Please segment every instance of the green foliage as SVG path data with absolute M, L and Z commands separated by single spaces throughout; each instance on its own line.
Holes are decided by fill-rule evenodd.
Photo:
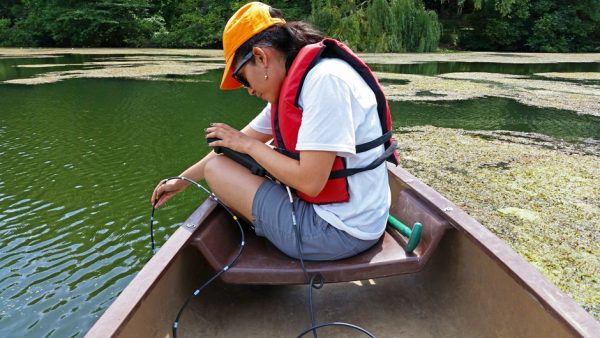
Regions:
M 7 41 L 9 41 L 8 40 L 10 36 L 10 19 L 2 18 L 0 18 L 0 46 L 6 45 L 3 43 Z
M 528 37 L 526 45 L 531 49 L 546 52 L 593 51 L 600 52 L 600 2 L 596 0 L 585 0 L 569 5 L 567 3 L 559 4 L 556 3 L 552 4 L 548 1 L 540 1 L 544 6 L 537 3 L 538 6 L 533 6 L 532 12 L 537 18 L 531 30 L 531 35 Z
M 440 4 L 445 6 L 472 5 L 468 11 L 460 12 L 453 17 L 448 15 L 441 20 L 443 24 L 452 22 L 452 28 L 457 34 L 456 41 L 462 48 L 472 50 L 523 51 L 540 52 L 573 52 L 600 51 L 600 0 L 582 0 L 578 1 L 562 0 L 493 0 L 468 2 L 463 0 L 428 0 L 429 6 L 437 6 L 438 9 L 442 8 Z M 455 27 L 459 21 L 460 30 L 456 32 Z M 479 2 L 480 8 L 476 8 Z
M 9 44 L 15 46 L 59 46 L 64 47 L 87 46 L 119 46 L 128 45 L 135 46 L 134 41 L 144 41 L 144 35 L 150 35 L 149 26 L 143 21 L 148 15 L 149 5 L 147 0 L 107 0 L 92 2 L 77 0 L 66 1 L 54 0 L 47 1 L 37 0 L 24 0 L 17 5 L 21 6 L 20 14 L 14 15 L 13 24 L 10 28 Z
M 0 6 L 0 45 L 7 46 L 108 47 L 124 46 L 131 47 L 179 47 L 202 48 L 207 47 L 220 48 L 222 30 L 228 18 L 240 7 L 249 1 L 215 0 L 202 1 L 194 0 L 106 0 L 96 1 L 74 0 L 3 0 Z M 277 0 L 269 2 L 275 7 L 282 9 L 288 19 L 302 20 L 310 13 L 310 4 L 308 0 L 299 1 Z
M 235 4 L 230 1 L 196 1 L 186 0 L 168 2 L 171 6 L 167 7 L 163 7 L 161 11 L 166 13 L 164 29 L 156 32 L 152 38 L 150 45 L 158 47 L 175 47 L 194 48 L 219 47 L 222 31 L 227 19 L 233 12 L 231 6 Z
M 339 39 L 357 51 L 398 52 L 419 52 L 436 50 L 441 38 L 445 47 L 478 50 L 566 52 L 600 51 L 600 0 L 592 0 L 345 0 L 271 0 L 265 2 L 282 10 L 288 21 L 308 19 L 327 35 Z M 220 48 L 222 30 L 228 18 L 248 0 L 100 0 L 96 1 L 78 0 L 1 0 L 0 5 L 0 46 L 27 47 L 45 46 L 70 47 L 157 47 Z M 440 23 L 444 26 L 443 37 Z
M 156 47 L 212 48 L 220 48 L 222 31 L 228 19 L 234 12 L 249 1 L 203 1 L 185 0 L 181 1 L 171 0 L 159 1 L 157 12 L 164 18 L 164 25 L 161 30 L 156 31 L 152 37 L 149 44 Z M 294 1 L 280 0 L 267 2 L 272 6 L 282 10 L 287 20 L 303 20 L 310 10 L 310 3 L 306 1 Z
M 439 41 L 441 30 L 435 12 L 426 10 L 420 0 L 376 0 L 359 2 L 355 1 L 323 0 L 313 0 L 310 21 L 327 35 L 332 36 L 342 41 L 354 49 L 360 51 L 385 52 L 423 52 L 436 50 Z

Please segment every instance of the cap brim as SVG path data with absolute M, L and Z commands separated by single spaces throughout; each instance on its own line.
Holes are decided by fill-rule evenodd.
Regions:
M 222 90 L 232 90 L 237 89 L 243 86 L 243 85 L 234 79 L 232 75 L 233 71 L 232 66 L 234 55 L 230 55 L 232 56 L 227 60 L 226 59 L 226 64 L 222 79 L 220 86 L 221 91 Z

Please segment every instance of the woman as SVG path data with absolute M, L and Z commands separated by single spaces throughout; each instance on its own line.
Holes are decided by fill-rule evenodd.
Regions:
M 249 155 L 282 184 L 254 175 L 245 168 L 227 157 L 211 153 L 180 174 L 195 180 L 205 179 L 221 201 L 254 224 L 257 235 L 265 237 L 287 255 L 298 258 L 298 249 L 291 216 L 294 209 L 301 230 L 303 257 L 310 260 L 333 260 L 348 257 L 366 250 L 378 241 L 386 226 L 390 197 L 385 160 L 396 161 L 391 139 L 389 109 L 378 84 L 366 66 L 343 45 L 334 40 L 323 40 L 323 36 L 306 23 L 298 22 L 286 23 L 279 11 L 259 2 L 252 2 L 239 9 L 228 22 L 222 35 L 226 65 L 220 89 L 230 90 L 245 86 L 249 94 L 267 102 L 266 106 L 252 122 L 240 131 L 222 123 L 213 123 L 205 130 L 207 138 L 219 138 L 209 146 L 226 147 Z M 179 179 L 157 184 L 151 200 L 158 207 L 189 185 Z M 292 207 L 285 185 L 295 190 Z M 277 152 L 265 143 L 272 139 L 276 142 Z

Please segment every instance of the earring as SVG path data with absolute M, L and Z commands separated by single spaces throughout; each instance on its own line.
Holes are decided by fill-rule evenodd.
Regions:
M 265 73 L 264 78 L 264 80 L 267 80 L 268 79 L 268 75 L 269 74 Z

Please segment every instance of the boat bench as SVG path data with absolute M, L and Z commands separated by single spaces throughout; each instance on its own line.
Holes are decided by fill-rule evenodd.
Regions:
M 406 253 L 404 249 L 408 239 L 403 236 L 389 224 L 384 235 L 375 246 L 360 254 L 346 259 L 332 261 L 305 261 L 305 267 L 310 275 L 319 272 L 327 283 L 371 279 L 417 272 L 423 268 L 435 250 L 445 231 L 450 228 L 448 222 L 410 189 L 404 189 L 399 192 L 389 213 L 409 226 L 419 221 L 423 226 L 421 241 L 412 253 Z M 281 252 L 266 239 L 255 235 L 253 231 L 246 231 L 246 246 L 237 263 L 221 276 L 223 281 L 234 284 L 303 284 L 307 283 L 299 260 L 290 257 Z M 239 229 L 231 217 L 224 218 L 217 213 L 227 213 L 220 207 L 201 223 L 191 241 L 214 270 L 218 271 L 231 262 L 239 250 L 240 242 Z M 225 225 L 223 219 L 232 219 Z

